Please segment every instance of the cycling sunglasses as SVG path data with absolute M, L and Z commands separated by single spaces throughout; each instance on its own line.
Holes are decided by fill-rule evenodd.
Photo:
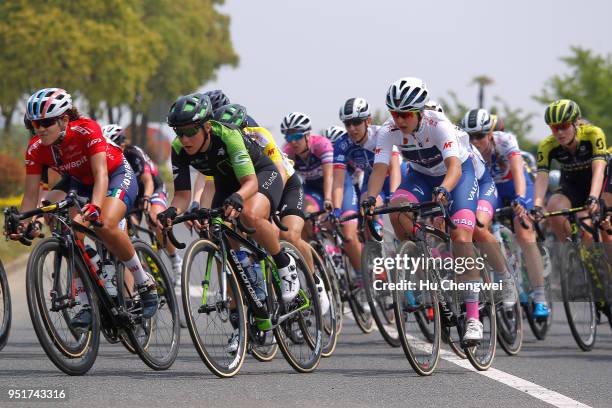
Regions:
M 43 119 L 37 120 L 32 120 L 32 126 L 37 129 L 41 127 L 48 128 L 53 125 L 57 122 L 58 118 L 47 118 Z
M 568 122 L 564 122 L 566 123 L 554 124 L 549 125 L 551 129 L 554 133 L 560 131 L 566 130 L 570 128 L 572 125 L 572 123 Z
M 488 134 L 490 132 L 472 132 L 474 133 L 469 133 L 469 137 L 470 141 L 473 140 L 481 140 L 485 138 Z
M 390 111 L 391 116 L 395 119 L 399 118 L 406 119 L 414 117 L 416 114 L 416 112 L 412 111 L 403 112 L 395 111 Z
M 291 134 L 285 135 L 285 139 L 287 142 L 291 142 L 301 140 L 305 135 L 305 133 L 294 133 L 296 134 Z
M 188 127 L 184 128 L 174 128 L 175 133 L 179 138 L 185 136 L 189 138 L 193 137 L 197 134 L 200 129 L 200 127 Z
M 348 128 L 350 126 L 355 126 L 355 127 L 360 125 L 366 120 L 362 119 L 356 118 L 355 119 L 351 119 L 344 121 L 343 122 L 345 126 L 345 128 Z

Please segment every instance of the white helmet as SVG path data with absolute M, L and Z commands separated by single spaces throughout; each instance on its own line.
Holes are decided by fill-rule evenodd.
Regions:
M 493 127 L 494 124 L 490 114 L 484 109 L 472 109 L 465 114 L 462 120 L 461 124 L 464 129 L 467 133 L 476 133 L 480 132 L 482 133 L 490 131 Z
M 428 100 L 426 104 L 425 105 L 425 109 L 427 110 L 431 110 L 439 112 L 444 113 L 443 106 L 436 101 L 434 100 Z
M 366 100 L 358 97 L 359 98 L 350 98 L 344 103 L 340 109 L 339 113 L 339 117 L 342 122 L 349 120 L 356 119 L 366 119 L 371 116 L 369 106 Z
M 338 126 L 329 126 L 324 132 L 324 136 L 328 138 L 332 143 L 334 143 L 339 139 L 345 134 L 346 134 L 346 130 L 342 127 Z
M 26 113 L 29 120 L 38 120 L 48 118 L 54 118 L 63 115 L 67 110 L 72 108 L 72 102 L 71 95 L 67 93 L 64 89 L 58 88 L 45 88 L 36 92 L 29 97 L 26 107 Z
M 288 115 L 284 117 L 281 123 L 281 133 L 286 134 L 288 131 L 295 130 L 302 132 L 306 132 L 311 130 L 311 121 L 309 117 L 303 113 L 299 112 L 293 112 Z
M 103 127 L 102 130 L 103 134 L 106 138 L 112 142 L 117 145 L 121 145 L 123 143 L 124 133 L 124 129 L 120 126 L 116 124 L 110 124 Z
M 386 99 L 386 105 L 389 110 L 402 112 L 411 111 L 420 111 L 424 109 L 427 100 L 428 92 L 426 85 L 421 79 L 412 77 L 406 77 L 398 80 L 391 85 L 387 92 Z

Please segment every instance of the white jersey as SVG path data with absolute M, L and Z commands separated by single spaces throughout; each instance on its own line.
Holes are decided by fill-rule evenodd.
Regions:
M 483 157 L 479 150 L 474 146 L 470 143 L 470 149 L 474 168 L 477 181 L 480 180 L 484 174 L 486 170 L 486 162 Z
M 397 146 L 402 156 L 408 161 L 411 168 L 420 173 L 431 176 L 443 176 L 447 171 L 444 160 L 449 157 L 456 157 L 460 159 L 461 163 L 470 158 L 469 143 L 469 138 L 466 133 L 451 123 L 443 113 L 424 109 L 422 119 L 419 127 L 413 134 L 405 135 L 395 125 L 393 119 L 387 120 L 378 133 L 375 163 L 389 163 L 393 150 L 393 146 Z
M 510 158 L 517 155 L 521 157 L 521 154 L 516 137 L 512 133 L 500 131 L 495 131 L 493 134 L 493 138 L 495 145 L 491 155 L 491 159 L 488 165 L 492 176 L 497 184 L 512 180 L 512 175 L 510 167 Z

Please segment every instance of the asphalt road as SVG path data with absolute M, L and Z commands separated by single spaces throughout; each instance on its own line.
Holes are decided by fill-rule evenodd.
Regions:
M 555 322 L 545 341 L 536 341 L 525 322 L 525 337 L 521 354 L 510 358 L 499 348 L 491 370 L 482 374 L 473 371 L 467 362 L 458 360 L 448 351 L 444 355 L 435 374 L 430 377 L 420 377 L 412 371 L 401 349 L 390 349 L 377 332 L 362 334 L 348 315 L 334 356 L 321 361 L 319 368 L 312 374 L 297 374 L 285 361 L 280 353 L 271 363 L 261 363 L 248 356 L 240 373 L 233 379 L 219 379 L 209 372 L 195 351 L 186 328 L 181 330 L 181 348 L 175 364 L 165 372 L 154 372 L 119 345 L 109 345 L 103 340 L 96 363 L 86 376 L 70 377 L 62 373 L 50 362 L 39 344 L 33 331 L 25 299 L 25 269 L 22 265 L 8 272 L 13 303 L 13 324 L 8 345 L 0 353 L 0 407 L 15 406 L 57 405 L 48 401 L 15 401 L 8 398 L 9 389 L 63 389 L 69 397 L 57 406 L 115 406 L 127 404 L 132 407 L 147 406 L 244 406 L 256 404 L 270 406 L 398 406 L 429 407 L 435 406 L 474 407 L 529 407 L 546 405 L 612 407 L 612 331 L 606 322 L 598 327 L 597 344 L 592 352 L 583 352 L 579 350 L 570 334 L 562 307 L 555 304 Z

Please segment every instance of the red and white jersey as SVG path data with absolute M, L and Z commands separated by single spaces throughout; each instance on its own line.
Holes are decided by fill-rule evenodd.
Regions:
M 512 180 L 512 176 L 510 166 L 510 159 L 516 155 L 521 156 L 521 151 L 518 145 L 518 142 L 514 134 L 508 132 L 496 131 L 492 133 L 495 144 L 491 157 L 491 161 L 488 163 L 491 174 L 497 184 Z
M 447 171 L 443 160 L 449 157 L 456 157 L 460 159 L 461 163 L 470 158 L 469 143 L 469 138 L 466 133 L 451 123 L 444 114 L 426 109 L 422 114 L 422 119 L 419 127 L 413 134 L 405 135 L 397 128 L 392 118 L 387 120 L 379 131 L 376 150 L 375 163 L 389 163 L 393 150 L 393 146 L 397 146 L 400 153 L 409 164 L 411 168 L 420 173 L 432 176 L 443 176 Z
M 90 185 L 94 183 L 94 179 L 89 157 L 102 152 L 106 153 L 107 170 L 109 175 L 122 164 L 123 156 L 121 149 L 114 145 L 108 144 L 102 133 L 100 126 L 93 120 L 86 117 L 68 123 L 63 141 L 58 145 L 44 146 L 38 134 L 30 140 L 25 156 L 26 174 L 41 174 L 43 166 L 47 166 L 62 174 L 68 174 L 84 184 Z

